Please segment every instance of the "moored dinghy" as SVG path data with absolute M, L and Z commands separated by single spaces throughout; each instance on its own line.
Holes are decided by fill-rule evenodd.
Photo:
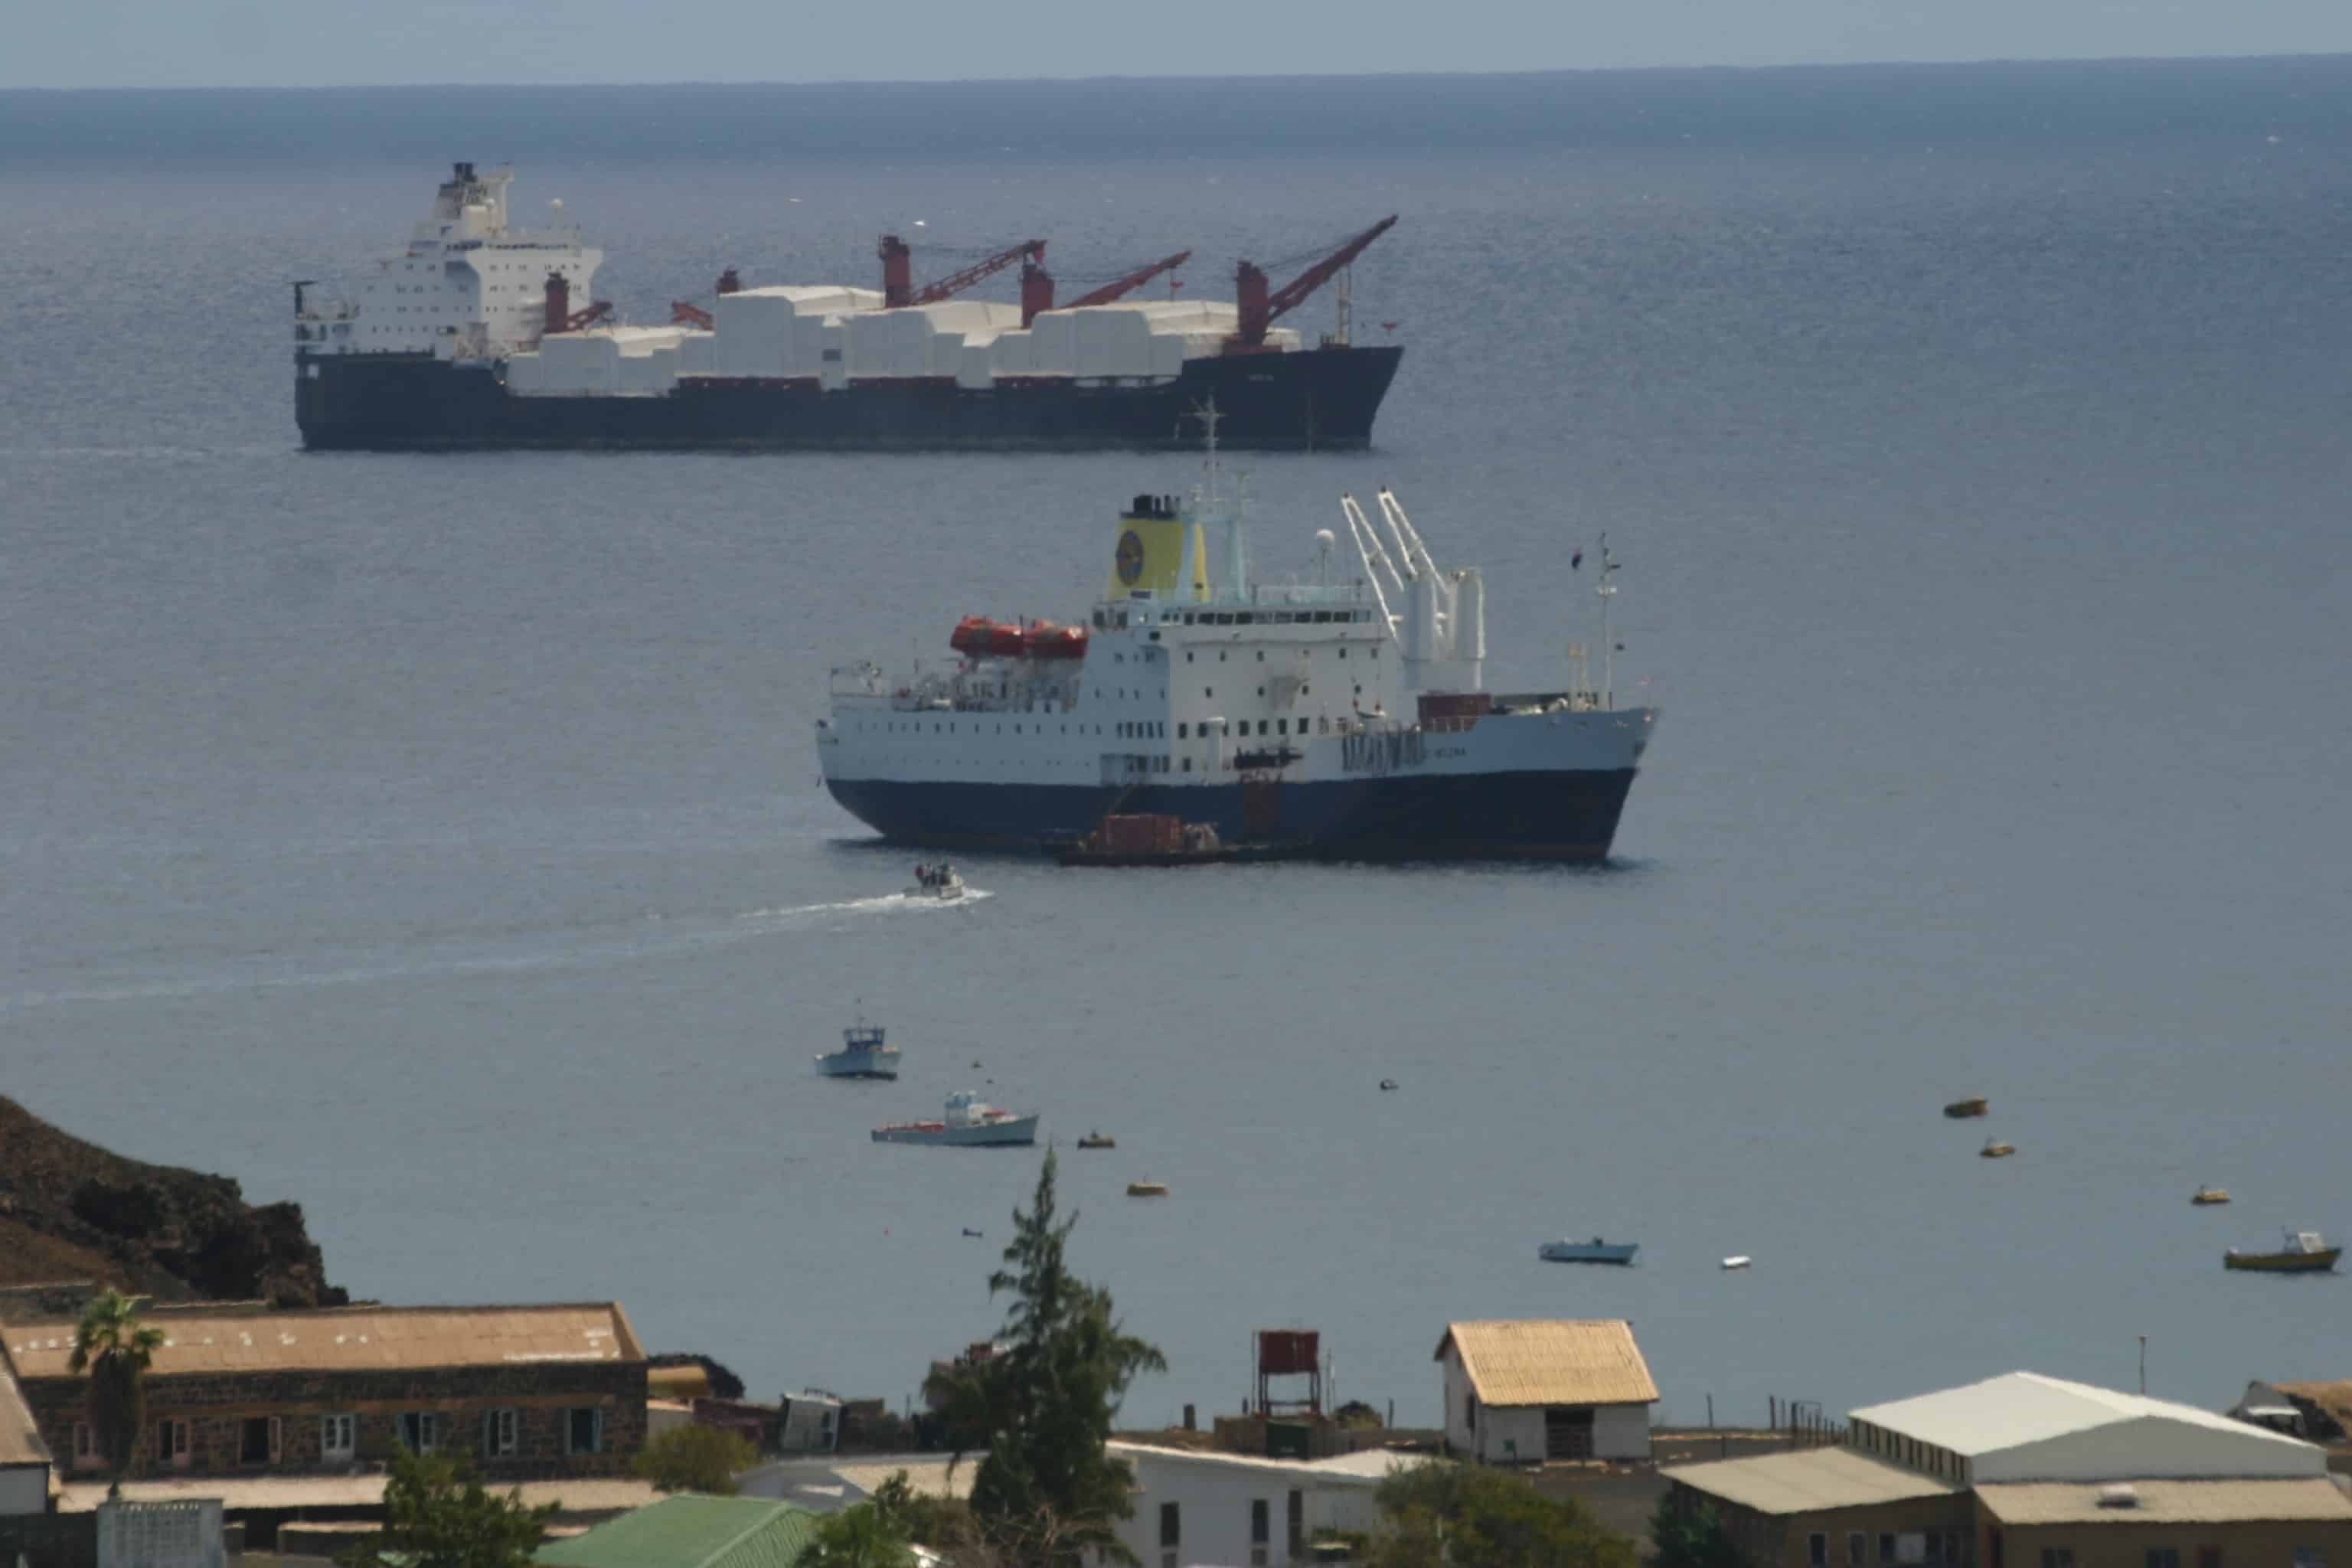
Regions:
M 2277 1250 L 2249 1253 L 2232 1247 L 2224 1253 L 2225 1268 L 2242 1270 L 2285 1272 L 2332 1272 L 2341 1253 L 2341 1247 L 2329 1245 L 2319 1231 L 2284 1231 L 2283 1244 Z
M 1963 1119 L 1985 1116 L 1989 1111 L 1989 1100 L 1981 1096 L 1969 1098 L 1948 1103 L 1943 1109 L 1943 1115 L 1952 1119 Z
M 2193 1205 L 2205 1206 L 2229 1204 L 2232 1200 L 2227 1189 L 2200 1185 L 2190 1200 Z
M 2004 1142 L 1989 1139 L 1979 1152 L 1980 1157 L 1988 1159 L 2006 1157 L 2014 1154 L 2016 1151 L 2014 1145 Z
M 1620 1243 L 1612 1245 L 1597 1236 L 1588 1242 L 1560 1240 L 1542 1245 L 1538 1251 L 1543 1260 L 1561 1262 L 1584 1262 L 1622 1265 L 1632 1264 L 1639 1244 Z

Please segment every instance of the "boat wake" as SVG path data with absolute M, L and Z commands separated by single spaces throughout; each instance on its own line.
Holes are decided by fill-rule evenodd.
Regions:
M 916 910 L 951 910 L 996 896 L 988 890 L 968 888 L 959 899 L 948 900 L 903 892 L 850 900 L 752 911 L 736 918 L 740 921 L 788 922 L 822 915 L 840 913 L 877 913 Z
M 363 984 L 436 975 L 465 976 L 598 968 L 616 963 L 688 956 L 843 919 L 932 910 L 951 910 L 994 896 L 971 889 L 957 900 L 943 900 L 901 893 L 748 911 L 731 916 L 681 919 L 656 915 L 577 933 L 559 945 L 553 933 L 509 942 L 456 942 L 407 948 L 350 949 L 305 956 L 264 954 L 227 957 L 122 974 L 107 982 L 51 990 L 28 989 L 0 996 L 0 1011 Z

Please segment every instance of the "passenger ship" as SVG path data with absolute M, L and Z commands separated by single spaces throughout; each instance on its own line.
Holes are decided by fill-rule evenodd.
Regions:
M 1119 516 L 1104 593 L 1083 625 L 964 619 L 949 639 L 955 658 L 893 676 L 870 661 L 832 671 L 831 713 L 816 724 L 825 784 L 845 807 L 893 843 L 933 847 L 1045 848 L 1083 837 L 1107 814 L 1152 813 L 1213 825 L 1223 840 L 1328 858 L 1530 858 L 1589 862 L 1605 858 L 1658 713 L 1615 705 L 1608 679 L 1552 691 L 1491 693 L 1485 689 L 1484 586 L 1476 567 L 1441 569 L 1394 494 L 1382 489 L 1370 512 L 1349 495 L 1339 501 L 1353 559 L 1342 571 L 1333 530 L 1318 531 L 1318 558 L 1307 582 L 1269 583 L 1250 576 L 1242 510 L 1218 498 L 1213 442 L 1209 483 L 1190 500 L 1142 494 Z M 1605 650 L 1616 563 L 1603 544 L 1599 577 Z M 1211 583 L 1211 529 L 1223 528 L 1223 571 Z

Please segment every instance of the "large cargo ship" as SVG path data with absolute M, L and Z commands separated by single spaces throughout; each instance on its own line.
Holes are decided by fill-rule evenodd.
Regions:
M 1597 575 L 1602 605 L 1603 675 L 1594 683 L 1576 654 L 1568 689 L 1496 693 L 1485 689 L 1484 585 L 1475 567 L 1442 570 L 1393 494 L 1380 491 L 1374 511 L 1341 498 L 1353 558 L 1342 569 L 1334 531 L 1318 531 L 1318 557 L 1304 581 L 1273 583 L 1251 577 L 1240 510 L 1217 501 L 1213 483 L 1190 500 L 1139 495 L 1119 519 L 1106 588 L 1086 621 L 1071 625 L 966 617 L 948 639 L 954 658 L 891 675 L 871 662 L 834 669 L 830 713 L 816 725 L 823 776 L 837 802 L 891 842 L 918 846 L 1047 848 L 1075 841 L 1111 814 L 1160 814 L 1213 826 L 1221 841 L 1314 858 L 1604 858 L 1658 714 L 1614 704 L 1606 617 L 1616 565 L 1604 546 Z M 1209 529 L 1224 530 L 1223 580 L 1211 584 Z
M 893 235 L 881 239 L 882 289 L 826 285 L 745 287 L 730 268 L 707 303 L 676 301 L 661 325 L 626 325 L 592 290 L 603 255 L 572 228 L 527 230 L 509 226 L 506 174 L 457 163 L 402 253 L 384 258 L 345 300 L 320 302 L 309 281 L 295 284 L 296 416 L 305 447 L 316 449 L 409 450 L 507 448 L 1066 450 L 1183 447 L 1187 412 L 1212 399 L 1224 414 L 1227 446 L 1280 450 L 1363 448 L 1403 351 L 1349 341 L 1348 267 L 1395 218 L 1356 235 L 1278 289 L 1249 261 L 1237 267 L 1235 301 L 1137 296 L 1190 256 L 1169 257 L 1058 305 L 1042 240 L 1028 240 L 919 288 L 908 247 Z M 1342 289 L 1338 331 L 1311 346 L 1277 320 L 1335 280 Z M 1017 305 L 956 297 L 1017 263 L 1023 297 Z

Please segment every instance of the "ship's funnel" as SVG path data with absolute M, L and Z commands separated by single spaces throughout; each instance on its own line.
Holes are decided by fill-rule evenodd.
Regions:
M 1209 597 L 1204 548 L 1199 525 L 1181 517 L 1174 497 L 1139 495 L 1118 520 L 1110 572 L 1104 595 L 1106 599 L 1148 598 L 1202 602 Z

